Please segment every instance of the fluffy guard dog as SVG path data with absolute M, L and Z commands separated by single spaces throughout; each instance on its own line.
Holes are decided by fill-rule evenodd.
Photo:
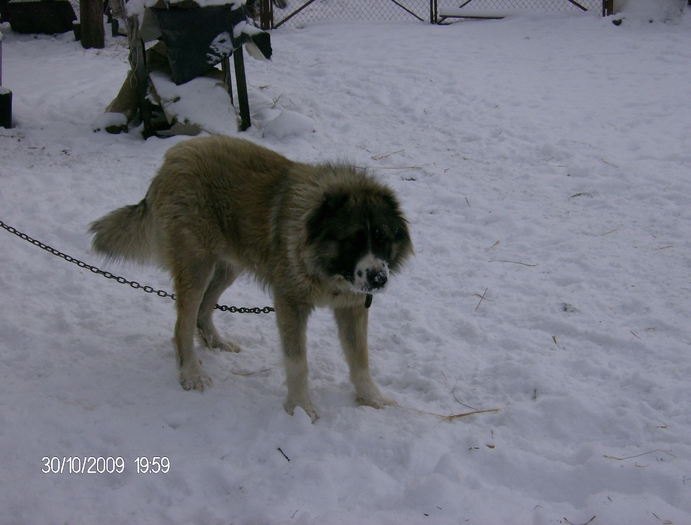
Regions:
M 341 342 L 358 403 L 376 407 L 395 403 L 383 396 L 371 378 L 368 362 L 367 330 L 369 294 L 385 289 L 390 272 L 395 272 L 413 252 L 406 221 L 394 193 L 363 170 L 347 164 L 310 165 L 294 162 L 268 149 L 240 139 L 216 136 L 183 141 L 170 149 L 142 202 L 115 210 L 90 225 L 94 251 L 110 259 L 159 264 L 171 273 L 176 295 L 177 319 L 173 338 L 182 388 L 203 390 L 212 380 L 202 369 L 194 349 L 195 328 L 206 347 L 235 352 L 241 350 L 235 342 L 221 338 L 212 323 L 213 308 L 221 295 L 243 271 L 254 274 L 260 283 L 272 291 L 285 365 L 288 391 L 284 407 L 290 415 L 298 405 L 315 421 L 319 416 L 308 392 L 308 367 L 306 357 L 306 330 L 308 317 L 315 306 L 329 306 L 333 309 Z

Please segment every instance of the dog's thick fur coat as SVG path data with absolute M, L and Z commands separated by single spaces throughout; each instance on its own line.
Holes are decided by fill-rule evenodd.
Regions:
M 222 293 L 242 272 L 249 272 L 272 291 L 286 370 L 288 394 L 284 406 L 291 415 L 298 405 L 315 421 L 319 416 L 307 390 L 306 329 L 308 317 L 315 306 L 332 306 L 358 403 L 379 407 L 391 403 L 372 381 L 368 364 L 366 294 L 384 288 L 389 270 L 394 271 L 413 253 L 406 222 L 393 192 L 361 169 L 345 164 L 311 165 L 293 162 L 279 154 L 245 140 L 216 136 L 183 141 L 169 150 L 143 201 L 118 209 L 91 224 L 94 250 L 110 259 L 159 264 L 171 273 L 177 298 L 174 341 L 182 388 L 203 390 L 212 380 L 201 368 L 194 349 L 195 328 L 206 347 L 237 352 L 240 346 L 219 336 L 212 322 L 213 309 Z

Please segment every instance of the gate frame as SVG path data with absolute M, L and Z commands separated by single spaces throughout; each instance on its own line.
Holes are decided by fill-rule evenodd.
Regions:
M 272 0 L 260 0 L 260 26 L 262 30 L 276 29 L 291 19 L 313 3 L 316 0 L 308 0 L 282 20 L 278 24 L 274 24 L 273 8 L 273 4 Z M 438 15 L 438 0 L 430 0 L 429 19 L 430 23 L 437 24 L 441 22 Z M 602 0 L 602 17 L 614 14 L 614 0 Z M 425 20 L 396 0 L 389 0 L 393 3 L 410 14 L 417 19 L 424 22 Z M 564 0 L 573 4 L 586 12 L 588 10 L 576 0 Z M 468 0 L 460 6 L 465 6 L 473 0 Z M 690 6 L 691 0 L 688 0 Z
M 260 0 L 260 28 L 264 30 L 272 29 L 276 29 L 294 17 L 317 0 L 309 0 L 305 2 L 299 7 L 284 18 L 277 24 L 274 23 L 273 8 L 273 4 L 272 0 Z M 426 20 L 402 4 L 397 0 L 388 0 L 408 13 L 419 21 L 426 22 Z M 432 8 L 432 4 L 435 0 L 430 0 L 430 20 L 431 22 L 433 13 Z
M 459 14 L 456 14 L 448 16 L 439 17 L 438 10 L 438 0 L 430 0 L 430 22 L 436 24 L 441 24 L 447 18 L 465 18 Z M 614 7 L 613 9 L 614 0 L 602 0 L 602 17 L 608 16 L 614 13 Z M 572 4 L 583 11 L 588 11 L 588 9 L 581 4 L 578 0 L 563 0 Z M 458 7 L 461 8 L 469 4 L 473 0 L 466 0 Z M 488 18 L 502 18 L 506 15 L 499 15 L 495 17 L 485 17 Z

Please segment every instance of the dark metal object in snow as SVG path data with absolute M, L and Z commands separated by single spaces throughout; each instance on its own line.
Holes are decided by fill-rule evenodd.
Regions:
M 142 285 L 135 281 L 130 281 L 125 278 L 100 269 L 61 252 L 41 242 L 36 240 L 8 225 L 0 220 L 0 227 L 28 242 L 56 256 L 94 273 L 116 281 L 121 284 L 126 284 L 135 289 L 141 289 L 147 293 L 153 293 L 161 297 L 168 297 L 175 300 L 176 296 L 164 290 L 157 290 L 148 285 Z M 262 308 L 258 307 L 239 307 L 215 304 L 215 309 L 232 313 L 250 313 L 257 314 L 274 312 L 274 308 L 266 306 Z

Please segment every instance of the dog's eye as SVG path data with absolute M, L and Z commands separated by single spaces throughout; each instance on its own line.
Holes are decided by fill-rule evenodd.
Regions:
M 373 237 L 374 235 L 375 240 L 380 241 L 386 240 L 387 239 L 387 235 L 383 230 L 379 228 L 375 228 L 373 232 Z

